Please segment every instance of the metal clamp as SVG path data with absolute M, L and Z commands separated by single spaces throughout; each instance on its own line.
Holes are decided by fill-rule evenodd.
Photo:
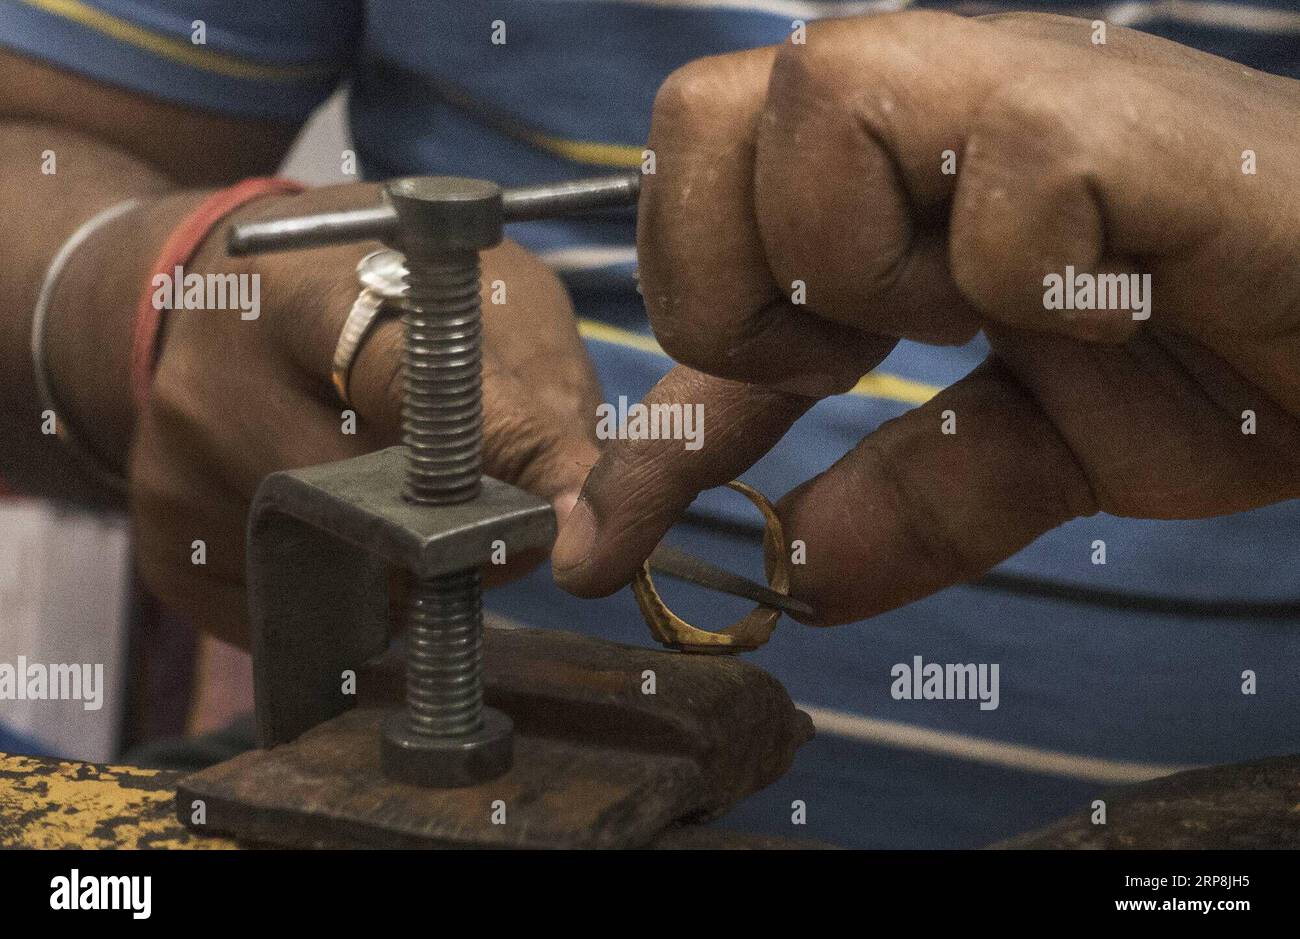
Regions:
M 479 252 L 500 242 L 505 222 L 633 203 L 639 190 L 640 175 L 627 175 L 504 192 L 492 182 L 454 177 L 409 177 L 386 184 L 384 205 L 371 209 L 241 225 L 232 230 L 228 248 L 236 255 L 378 238 L 405 254 L 408 290 L 401 301 L 405 333 L 402 433 L 404 447 L 328 466 L 271 475 L 257 492 L 249 530 L 250 598 L 254 637 L 256 707 L 263 745 L 282 742 L 346 708 L 339 670 L 358 666 L 387 640 L 382 561 L 396 562 L 416 575 L 406 610 L 406 707 L 383 723 L 383 771 L 395 781 L 442 787 L 470 785 L 506 772 L 512 763 L 513 731 L 509 718 L 483 704 L 481 566 L 497 537 L 513 552 L 550 545 L 556 533 L 550 505 L 512 486 L 482 477 L 481 324 Z

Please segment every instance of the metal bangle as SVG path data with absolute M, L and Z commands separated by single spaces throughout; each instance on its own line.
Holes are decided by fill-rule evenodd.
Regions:
M 138 206 L 138 199 L 129 199 L 102 210 L 78 227 L 56 252 L 47 269 L 34 307 L 31 334 L 32 365 L 35 388 L 42 411 L 51 411 L 55 416 L 56 435 L 65 449 L 84 472 L 116 494 L 126 496 L 127 481 L 81 440 L 69 421 L 60 415 L 45 359 L 45 334 L 50 304 L 66 265 L 76 250 L 100 228 Z
M 781 610 L 761 605 L 727 628 L 717 632 L 703 630 L 681 619 L 666 606 L 654 585 L 648 559 L 635 576 L 631 586 L 638 605 L 653 637 L 666 647 L 688 652 L 717 654 L 751 651 L 765 644 L 774 630 L 781 615 Z M 788 549 L 782 524 L 770 502 L 758 491 L 738 480 L 732 480 L 726 486 L 743 495 L 759 509 L 765 520 L 765 546 L 773 560 L 773 567 L 769 581 L 770 587 L 779 593 L 789 594 L 790 572 Z

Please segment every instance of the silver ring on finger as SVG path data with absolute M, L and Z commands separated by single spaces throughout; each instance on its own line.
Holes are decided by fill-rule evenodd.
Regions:
M 406 272 L 404 255 L 397 250 L 385 249 L 369 253 L 358 262 L 357 273 L 361 290 L 349 313 L 337 342 L 332 364 L 332 381 L 341 401 L 350 408 L 349 384 L 352 367 L 364 343 L 379 320 L 398 312 L 394 303 L 405 295 L 407 288 L 405 281 Z

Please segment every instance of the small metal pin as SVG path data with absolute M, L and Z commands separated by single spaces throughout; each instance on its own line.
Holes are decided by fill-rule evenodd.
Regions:
M 735 596 L 778 609 L 789 615 L 805 619 L 814 617 L 814 609 L 804 602 L 780 593 L 669 545 L 660 544 L 650 556 L 650 568 L 665 575 L 689 582 L 705 588 Z

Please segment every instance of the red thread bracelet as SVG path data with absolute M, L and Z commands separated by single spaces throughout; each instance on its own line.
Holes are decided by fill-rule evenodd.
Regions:
M 137 411 L 141 411 L 148 402 L 163 311 L 153 303 L 153 280 L 160 274 L 171 275 L 176 267 L 184 267 L 191 259 L 210 232 L 225 217 L 243 205 L 261 196 L 302 192 L 305 187 L 293 181 L 275 177 L 260 177 L 247 179 L 209 196 L 178 224 L 166 240 L 152 268 L 137 308 L 133 332 L 131 367 L 131 392 Z

